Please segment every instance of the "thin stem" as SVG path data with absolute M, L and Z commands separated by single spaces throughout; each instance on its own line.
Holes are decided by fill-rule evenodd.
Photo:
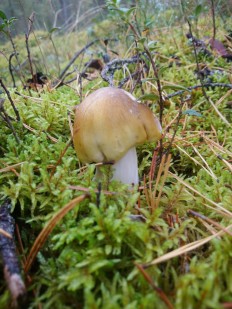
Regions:
M 30 67 L 31 74 L 33 82 L 35 86 L 36 91 L 38 92 L 36 85 L 37 83 L 37 77 L 35 73 L 34 75 L 33 68 L 31 57 L 29 45 L 29 37 L 33 26 L 35 13 L 33 12 L 29 18 L 28 19 L 28 29 L 26 34 L 25 35 L 26 48 L 27 50 L 28 59 Z
M 210 0 L 211 6 L 212 19 L 213 23 L 213 31 L 212 50 L 214 47 L 214 43 L 216 36 L 216 28 L 215 13 L 215 7 L 214 0 Z
M 18 111 L 17 108 L 16 108 L 14 103 L 10 95 L 10 92 L 8 91 L 1 78 L 0 79 L 0 84 L 6 93 L 9 100 L 15 113 L 17 120 L 18 121 L 20 121 L 20 116 Z
M 91 46 L 100 40 L 98 39 L 97 39 L 93 41 L 87 44 L 87 45 L 77 52 L 76 53 L 67 65 L 63 70 L 60 75 L 59 78 L 60 79 L 62 79 L 67 71 L 79 56 L 84 52 Z
M 12 67 L 12 58 L 17 55 L 16 54 L 14 51 L 10 56 L 9 59 L 9 68 L 10 74 L 13 82 L 13 86 L 15 89 L 16 85 L 15 80 Z

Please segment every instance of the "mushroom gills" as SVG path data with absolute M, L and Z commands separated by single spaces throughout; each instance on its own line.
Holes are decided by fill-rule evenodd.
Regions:
M 130 148 L 123 157 L 112 165 L 113 172 L 113 176 L 112 179 L 115 180 L 120 181 L 125 184 L 132 184 L 137 185 L 139 181 L 138 172 L 138 168 L 137 155 L 135 147 Z M 99 181 L 102 177 L 101 166 L 96 166 L 96 169 L 95 180 L 99 179 Z

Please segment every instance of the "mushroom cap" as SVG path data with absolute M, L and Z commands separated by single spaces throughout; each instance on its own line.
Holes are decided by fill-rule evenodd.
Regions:
M 73 134 L 73 140 L 75 149 L 79 160 L 85 163 L 98 162 L 115 162 L 122 158 L 129 149 L 145 142 L 159 140 L 162 135 L 162 129 L 158 119 L 153 114 L 151 110 L 146 106 L 137 102 L 135 98 L 129 93 L 121 89 L 110 87 L 105 87 L 97 90 L 86 97 L 81 104 L 76 107 Z

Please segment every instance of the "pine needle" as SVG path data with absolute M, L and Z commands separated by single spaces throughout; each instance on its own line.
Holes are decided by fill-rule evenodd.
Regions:
M 186 187 L 195 193 L 203 198 L 203 199 L 211 204 L 217 208 L 221 210 L 232 218 L 232 213 L 228 210 L 222 207 L 222 206 L 208 198 L 204 195 L 198 191 L 189 184 L 180 178 L 176 175 L 170 172 L 169 171 L 169 175 L 170 175 L 185 186 Z
M 25 273 L 27 273 L 29 270 L 36 256 L 41 249 L 50 234 L 60 220 L 71 210 L 78 204 L 89 196 L 90 195 L 84 194 L 82 195 L 77 197 L 72 200 L 56 213 L 54 216 L 47 224 L 40 233 L 36 239 L 31 249 L 24 266 Z
M 1 234 L 6 237 L 11 239 L 13 237 L 11 235 L 1 228 L 0 229 L 0 234 Z
M 17 167 L 21 166 L 22 164 L 26 162 L 27 161 L 24 161 L 16 164 L 14 164 L 10 166 L 8 166 L 4 168 L 0 169 L 0 173 L 11 171 L 11 170 L 16 168 Z
M 157 258 L 150 262 L 142 266 L 146 268 L 171 259 L 193 250 L 205 244 L 215 238 L 226 233 L 222 230 L 215 234 L 194 242 L 192 242 L 179 248 L 168 253 L 163 255 L 163 256 Z M 225 230 L 230 230 L 228 229 L 232 228 L 232 224 L 225 228 Z

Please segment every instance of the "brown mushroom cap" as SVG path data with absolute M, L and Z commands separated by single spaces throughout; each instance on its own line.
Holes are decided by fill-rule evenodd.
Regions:
M 123 157 L 126 152 L 131 148 L 147 141 L 159 140 L 162 136 L 162 132 L 159 120 L 155 117 L 150 109 L 143 104 L 139 104 L 131 94 L 121 89 L 110 87 L 105 87 L 97 90 L 85 98 L 83 102 L 76 107 L 73 135 L 74 146 L 77 154 L 80 161 L 87 163 L 94 162 L 105 162 L 116 161 Z

